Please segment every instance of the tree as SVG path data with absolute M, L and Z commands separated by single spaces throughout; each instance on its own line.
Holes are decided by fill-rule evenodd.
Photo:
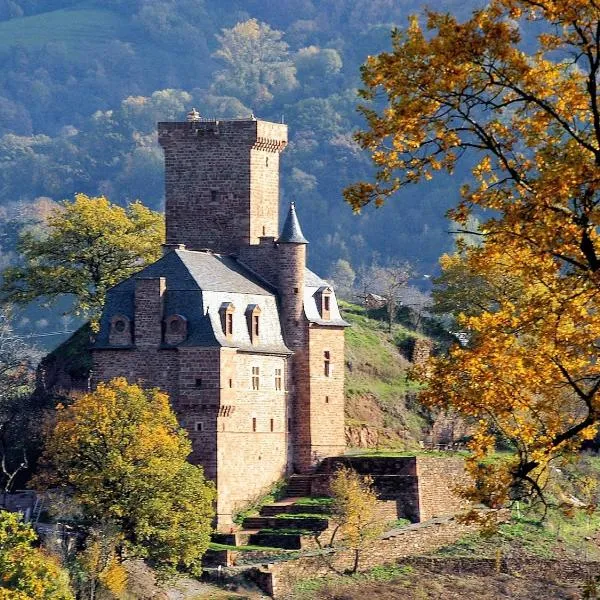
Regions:
M 385 304 L 388 323 L 388 330 L 391 332 L 396 315 L 401 293 L 407 285 L 411 274 L 411 268 L 407 263 L 396 260 L 390 260 L 386 267 L 373 263 L 370 267 L 359 269 L 359 288 L 363 293 L 365 297 L 367 293 L 375 293 L 385 298 Z
M 382 533 L 383 525 L 376 519 L 377 496 L 372 487 L 374 481 L 369 477 L 362 477 L 353 469 L 342 467 L 335 472 L 330 482 L 330 489 L 333 499 L 331 518 L 335 525 L 330 544 L 333 545 L 335 538 L 338 533 L 342 536 L 342 543 L 354 551 L 354 560 L 351 572 L 355 573 L 358 569 L 361 551 L 370 541 Z
M 58 409 L 55 426 L 47 441 L 42 459 L 45 468 L 37 480 L 40 485 L 63 489 L 80 505 L 86 522 L 100 531 L 111 524 L 119 535 L 117 554 L 142 557 L 158 568 L 169 571 L 182 567 L 195 572 L 200 571 L 200 559 L 208 545 L 213 514 L 214 486 L 204 480 L 202 468 L 186 462 L 192 447 L 184 430 L 179 427 L 166 395 L 158 390 L 144 390 L 136 385 L 129 385 L 124 378 L 117 378 L 76 399 L 71 406 Z
M 423 399 L 433 405 L 452 406 L 480 424 L 471 444 L 475 456 L 469 465 L 480 486 L 471 493 L 498 506 L 511 498 L 530 496 L 541 498 L 549 461 L 573 452 L 597 432 L 600 415 L 600 367 L 598 363 L 600 250 L 597 229 L 600 218 L 600 108 L 597 90 L 600 68 L 600 12 L 594 0 L 571 3 L 561 0 L 492 0 L 487 8 L 475 12 L 462 24 L 450 15 L 427 12 L 427 33 L 414 16 L 406 30 L 392 32 L 393 51 L 369 58 L 362 70 L 365 100 L 372 100 L 382 90 L 388 98 L 383 109 L 363 107 L 369 128 L 358 135 L 359 144 L 370 151 L 378 170 L 375 182 L 353 184 L 344 194 L 356 210 L 373 201 L 379 207 L 388 196 L 409 183 L 431 178 L 440 170 L 451 172 L 462 157 L 477 156 L 473 184 L 462 186 L 462 201 L 449 215 L 464 225 L 473 208 L 495 211 L 481 226 L 482 246 L 466 248 L 463 265 L 470 275 L 489 285 L 500 272 L 517 284 L 494 290 L 493 303 L 484 302 L 480 313 L 462 316 L 460 325 L 471 334 L 472 343 L 432 362 L 431 368 L 422 374 L 430 386 Z M 515 458 L 502 465 L 480 464 L 480 459 L 493 448 L 497 432 L 503 432 L 516 446 Z M 537 38 L 528 41 L 529 54 L 524 51 L 520 31 L 528 31 L 528 21 L 536 21 Z
M 29 467 L 29 451 L 33 441 L 39 440 L 39 424 L 41 413 L 40 408 L 31 396 L 35 373 L 34 368 L 40 354 L 15 334 L 10 324 L 10 311 L 0 312 L 0 478 L 2 493 L 10 492 L 18 475 Z
M 355 272 L 349 262 L 343 259 L 338 259 L 334 264 L 329 277 L 334 284 L 336 293 L 340 298 L 347 299 L 351 298 L 353 286 L 356 276 Z
M 22 523 L 20 515 L 0 510 L 0 600 L 75 600 L 69 588 L 69 581 L 66 573 L 55 558 L 47 554 L 42 550 L 32 546 L 36 540 L 36 535 L 30 526 Z
M 227 94 L 240 98 L 244 102 L 253 106 L 268 104 L 273 98 L 275 93 L 287 92 L 297 87 L 296 70 L 289 56 L 287 43 L 282 40 L 283 32 L 271 29 L 269 25 L 253 19 L 238 23 L 232 29 L 222 29 L 222 35 L 216 35 L 221 46 L 213 55 L 225 63 L 225 68 L 216 74 L 214 85 L 218 93 Z
M 164 240 L 164 221 L 163 216 L 148 209 L 139 202 L 134 202 L 125 209 L 110 203 L 105 197 L 89 197 L 83 194 L 77 194 L 74 201 L 64 201 L 46 219 L 47 230 L 42 236 L 27 230 L 21 235 L 18 248 L 23 257 L 24 265 L 7 268 L 3 274 L 4 280 L 0 289 L 4 301 L 25 304 L 40 297 L 52 301 L 66 294 L 72 294 L 75 298 L 73 312 L 98 318 L 107 290 L 160 256 L 161 244 Z

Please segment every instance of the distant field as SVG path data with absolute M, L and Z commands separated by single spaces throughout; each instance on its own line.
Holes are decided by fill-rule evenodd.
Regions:
M 126 19 L 111 11 L 95 9 L 80 9 L 66 9 L 0 22 L 0 52 L 8 50 L 12 46 L 38 47 L 48 43 L 64 43 L 68 49 L 83 52 L 90 48 L 96 48 L 116 39 L 124 39 L 129 31 L 129 24 Z

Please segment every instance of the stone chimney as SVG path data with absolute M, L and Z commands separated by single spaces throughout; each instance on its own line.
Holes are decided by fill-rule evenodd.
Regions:
M 158 278 L 142 278 L 136 279 L 135 296 L 135 319 L 134 323 L 135 341 L 135 345 L 139 348 L 152 348 L 160 346 L 162 342 L 162 329 L 164 297 L 166 289 L 166 280 L 163 276 Z

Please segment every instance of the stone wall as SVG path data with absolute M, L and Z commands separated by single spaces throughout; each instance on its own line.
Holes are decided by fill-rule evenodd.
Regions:
M 313 495 L 328 495 L 328 484 L 330 476 L 341 466 L 349 467 L 362 475 L 370 476 L 380 500 L 396 503 L 396 518 L 405 518 L 413 522 L 425 521 L 434 517 L 452 515 L 466 508 L 467 504 L 457 493 L 457 486 L 468 483 L 469 479 L 465 471 L 463 459 L 458 458 L 419 456 L 411 457 L 340 456 L 327 458 L 321 463 L 312 479 L 311 487 Z
M 397 530 L 384 535 L 379 539 L 370 541 L 368 545 L 360 554 L 359 571 L 365 571 L 379 565 L 394 564 L 406 557 L 433 551 L 457 541 L 461 536 L 477 531 L 477 526 L 461 524 L 452 518 L 439 519 Z M 341 572 L 351 568 L 354 560 L 354 551 L 345 549 L 339 549 L 333 552 L 314 556 L 307 556 L 298 559 L 270 565 L 253 575 L 264 591 L 268 593 L 276 599 L 286 599 L 296 584 L 301 581 L 329 575 L 335 570 Z
M 434 517 L 459 512 L 467 507 L 467 502 L 459 496 L 457 487 L 468 484 L 469 479 L 462 459 L 427 457 L 419 456 L 416 461 L 417 473 L 419 484 L 419 521 L 425 521 Z
M 308 329 L 308 354 L 307 361 L 308 373 L 304 372 L 299 375 L 308 380 L 308 395 L 298 400 L 304 402 L 302 409 L 303 418 L 298 426 L 309 429 L 309 434 L 300 437 L 297 448 L 297 455 L 304 470 L 314 467 L 323 458 L 343 453 L 345 449 L 344 414 L 344 328 L 323 327 L 313 324 Z M 327 351 L 329 363 L 328 372 L 325 371 L 325 353 Z
M 237 352 L 234 348 L 180 347 L 176 349 L 147 348 L 139 349 L 94 350 L 94 384 L 119 376 L 124 376 L 131 382 L 162 389 L 169 394 L 180 424 L 188 431 L 193 447 L 190 461 L 203 467 L 207 477 L 217 482 L 218 489 L 217 510 L 219 527 L 226 528 L 231 524 L 232 513 L 246 505 L 249 500 L 266 492 L 271 484 L 286 475 L 289 462 L 288 401 L 285 386 L 288 357 Z M 259 368 L 259 390 L 252 389 L 252 367 Z M 275 381 L 275 369 L 281 369 L 283 388 L 277 391 Z
M 273 483 L 287 474 L 288 458 L 288 412 L 287 393 L 285 389 L 277 390 L 275 383 L 275 369 L 281 369 L 284 383 L 288 362 L 286 357 L 237 353 L 232 349 L 223 349 L 221 367 L 222 390 L 220 415 L 217 421 L 218 504 L 219 526 L 224 530 L 231 522 L 232 514 L 246 506 L 250 500 L 262 496 Z M 259 390 L 252 389 L 252 367 L 259 368 Z M 229 388 L 230 379 L 233 387 Z

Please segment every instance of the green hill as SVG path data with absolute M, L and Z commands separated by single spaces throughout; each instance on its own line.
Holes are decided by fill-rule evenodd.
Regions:
M 409 449 L 418 447 L 418 443 L 432 424 L 433 416 L 417 403 L 418 385 L 407 377 L 412 364 L 407 358 L 405 348 L 410 347 L 410 341 L 427 336 L 399 323 L 395 323 L 390 333 L 386 321 L 371 318 L 363 307 L 341 302 L 344 318 L 353 325 L 346 330 L 346 421 L 350 444 L 371 447 Z M 442 344 L 445 340 L 432 338 L 433 344 Z
M 74 9 L 64 9 L 0 22 L 0 52 L 5 52 L 14 46 L 29 48 L 39 48 L 47 44 L 63 44 L 67 50 L 78 54 L 85 53 L 90 53 L 94 54 L 102 51 L 102 46 L 106 45 L 117 39 L 126 39 L 131 33 L 130 26 L 126 18 L 108 10 L 78 8 Z

